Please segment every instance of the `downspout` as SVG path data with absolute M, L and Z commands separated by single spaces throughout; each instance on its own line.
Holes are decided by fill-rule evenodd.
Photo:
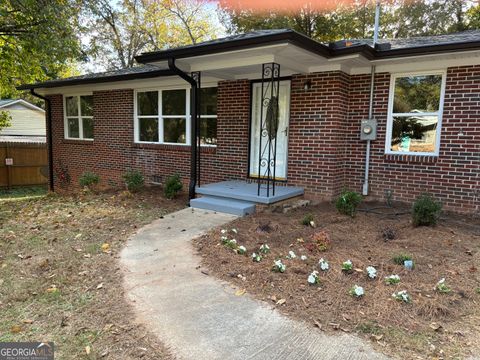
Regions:
M 197 174 L 197 105 L 197 82 L 189 75 L 180 69 L 175 65 L 175 58 L 168 58 L 168 65 L 169 69 L 184 80 L 191 84 L 191 89 L 190 103 L 191 133 L 191 162 L 190 171 L 189 194 L 189 200 L 195 198 L 195 194 Z
M 46 107 L 47 132 L 47 149 L 48 161 L 49 183 L 49 191 L 54 192 L 54 182 L 53 159 L 53 149 L 52 144 L 53 146 L 52 127 L 51 106 L 51 102 L 48 98 L 41 95 L 35 92 L 33 88 L 30 90 L 30 94 L 35 97 L 36 97 L 45 101 Z
M 371 144 L 371 140 L 367 140 L 366 148 L 365 167 L 364 182 L 363 184 L 362 195 L 367 196 L 369 192 L 369 168 L 370 162 Z M 372 65 L 371 68 L 370 89 L 369 108 L 368 119 L 373 121 L 373 109 L 374 97 L 375 75 L 375 65 Z M 375 17 L 375 21 L 373 42 L 373 46 L 374 50 L 378 40 L 379 27 L 380 15 L 380 0 L 376 0 Z

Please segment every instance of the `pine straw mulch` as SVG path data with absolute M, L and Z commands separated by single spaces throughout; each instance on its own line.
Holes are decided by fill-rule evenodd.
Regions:
M 53 341 L 55 345 L 55 355 L 60 359 L 170 359 L 169 351 L 141 325 L 136 323 L 134 311 L 126 300 L 122 285 L 123 277 L 118 261 L 119 254 L 126 240 L 142 226 L 165 214 L 182 208 L 186 202 L 185 196 L 175 201 L 166 200 L 159 188 L 150 188 L 132 196 L 126 193 L 83 194 L 72 196 L 49 195 L 34 199 L 0 201 L 0 341 Z
M 451 215 L 444 217 L 436 227 L 413 227 L 407 209 L 380 209 L 375 212 L 359 212 L 354 219 L 339 214 L 329 203 L 295 210 L 286 214 L 262 212 L 236 220 L 227 227 L 237 229 L 236 241 L 247 248 L 247 256 L 238 255 L 220 243 L 220 228 L 194 241 L 203 259 L 202 264 L 212 274 L 230 282 L 257 298 L 267 302 L 282 312 L 327 332 L 353 332 L 370 339 L 380 351 L 403 358 L 461 358 L 470 354 L 480 353 L 480 269 L 480 221 Z M 331 236 L 332 248 L 322 253 L 312 246 L 312 233 L 323 229 Z M 310 286 L 306 280 L 312 270 L 318 270 L 318 260 L 322 257 L 329 261 L 329 272 L 319 272 L 321 286 Z M 412 254 L 416 265 L 412 272 L 393 262 L 392 257 L 401 253 Z M 270 246 L 271 252 L 259 263 L 253 262 L 250 255 L 265 243 Z M 406 304 L 392 299 L 392 292 L 407 290 L 412 297 L 412 303 Z M 354 283 L 363 286 L 366 292 L 364 298 L 356 299 L 347 294 Z M 442 276 L 453 290 L 450 294 L 441 294 L 433 289 Z M 285 273 L 271 272 L 273 261 L 280 257 L 287 268 Z M 401 278 L 400 284 L 387 286 L 383 277 L 397 273 Z M 348 259 L 352 260 L 355 271 L 349 275 L 342 273 L 341 264 Z M 308 213 L 313 214 L 316 228 L 301 225 L 302 218 Z M 368 266 L 375 266 L 378 272 L 377 280 L 369 280 L 364 269 Z M 384 229 L 393 229 L 396 239 L 384 241 Z M 291 260 L 285 258 L 290 250 L 294 251 L 298 258 Z M 299 260 L 302 254 L 308 257 L 306 261 Z M 396 212 L 404 213 L 400 215 L 391 215 Z M 362 207 L 373 207 L 372 203 Z

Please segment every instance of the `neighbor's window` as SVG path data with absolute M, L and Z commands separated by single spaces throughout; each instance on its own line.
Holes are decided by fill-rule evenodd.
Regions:
M 175 90 L 158 90 L 137 92 L 136 113 L 137 141 L 142 142 L 181 144 L 189 144 L 190 140 L 188 134 L 190 129 L 189 96 L 189 91 L 186 89 L 179 89 Z M 216 144 L 216 88 L 201 89 L 201 110 L 200 135 L 202 140 L 202 144 Z
M 410 75 L 393 75 L 392 80 L 390 105 L 387 132 L 387 140 L 386 147 L 387 153 L 409 153 L 417 155 L 434 155 L 438 154 L 442 109 L 445 73 L 434 73 L 432 74 Z
M 210 88 L 202 88 L 200 95 L 200 140 L 202 145 L 217 145 L 217 87 L 212 87 Z
M 93 140 L 93 95 L 82 95 L 80 96 L 65 96 L 65 138 L 78 139 Z

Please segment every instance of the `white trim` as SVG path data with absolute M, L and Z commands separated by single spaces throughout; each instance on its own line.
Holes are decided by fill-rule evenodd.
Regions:
M 443 112 L 445 93 L 447 73 L 447 69 L 439 71 L 413 72 L 397 73 L 391 74 L 390 80 L 389 93 L 388 108 L 387 123 L 385 141 L 385 154 L 398 155 L 432 156 L 439 156 L 440 143 L 442 124 Z M 415 115 L 417 116 L 422 115 L 438 116 L 438 121 L 436 129 L 435 148 L 435 152 L 413 152 L 391 151 L 391 143 L 393 120 L 393 107 L 395 87 L 395 80 L 400 77 L 415 76 L 427 76 L 429 75 L 441 75 L 442 77 L 439 108 L 438 112 L 414 113 L 402 113 L 394 114 L 402 116 Z
M 134 89 L 134 93 L 133 109 L 134 115 L 134 143 L 141 144 L 181 145 L 186 146 L 191 146 L 191 129 L 190 96 L 190 88 L 185 86 L 171 86 L 163 87 Z M 185 114 L 181 115 L 163 115 L 162 92 L 171 90 L 185 90 L 186 95 L 185 100 L 186 101 Z M 186 139 L 185 143 L 180 143 L 164 142 L 164 119 L 185 119 L 186 127 L 185 135 Z M 137 94 L 143 92 L 147 92 L 150 91 L 156 91 L 158 94 L 158 115 L 138 115 L 137 102 Z M 139 137 L 139 118 L 151 118 L 158 119 L 158 142 L 141 141 Z M 217 87 L 215 86 L 203 86 L 202 88 Z M 216 145 L 208 145 L 203 145 L 204 146 L 216 147 Z M 208 115 L 216 118 L 216 115 Z
M 94 137 L 92 138 L 85 138 L 83 132 L 83 119 L 92 119 L 94 122 L 94 116 L 83 116 L 81 113 L 81 104 L 80 97 L 85 96 L 93 96 L 92 92 L 88 93 L 73 94 L 63 95 L 63 102 L 64 124 L 64 139 L 69 140 L 94 141 Z M 78 115 L 74 116 L 67 115 L 66 108 L 66 97 L 77 97 L 77 107 Z M 68 134 L 68 119 L 77 119 L 79 128 L 79 137 L 70 137 Z
M 16 99 L 18 100 L 13 100 L 10 102 L 0 105 L 0 108 L 7 108 L 15 104 L 17 104 L 19 103 L 33 110 L 42 111 L 40 112 L 45 113 L 45 110 L 41 108 L 22 99 Z

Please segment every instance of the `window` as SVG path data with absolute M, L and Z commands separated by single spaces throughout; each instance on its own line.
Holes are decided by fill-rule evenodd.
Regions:
M 190 144 L 190 121 L 189 90 L 185 89 L 175 89 L 173 90 L 161 90 L 137 91 L 136 96 L 136 141 L 141 142 L 176 144 Z M 202 145 L 216 145 L 216 88 L 206 88 L 201 90 L 201 107 L 200 133 Z
M 202 88 L 200 94 L 200 141 L 202 145 L 217 145 L 217 90 L 216 86 L 211 88 Z
M 393 75 L 391 80 L 389 110 L 387 128 L 386 153 L 395 154 L 434 155 L 438 155 L 444 92 L 445 86 L 445 73 L 438 73 L 421 74 Z
M 94 129 L 93 120 L 93 95 L 78 95 L 76 96 L 65 96 L 65 138 L 72 139 L 76 139 L 93 140 L 94 135 L 93 134 Z

